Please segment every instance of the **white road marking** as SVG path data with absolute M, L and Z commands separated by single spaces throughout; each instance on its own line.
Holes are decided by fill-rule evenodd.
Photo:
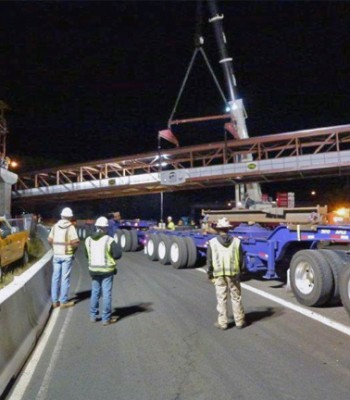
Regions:
M 44 377 L 39 391 L 36 397 L 36 400 L 45 400 L 47 396 L 48 389 L 53 376 L 55 367 L 63 345 L 63 341 L 67 329 L 73 314 L 73 308 L 69 308 L 64 323 L 61 330 L 53 352 L 50 359 L 49 364 Z M 81 285 L 82 278 L 82 274 L 80 272 L 78 282 L 76 287 L 76 291 L 78 291 Z M 75 263 L 79 264 L 79 271 L 82 271 L 78 258 Z
M 37 345 L 25 367 L 11 395 L 8 400 L 21 400 L 29 384 L 33 374 L 46 347 L 48 341 L 50 337 L 56 323 L 59 313 L 59 309 L 55 309 L 52 313 L 48 323 L 44 331 L 39 340 Z
M 287 308 L 291 309 L 307 317 L 317 321 L 338 331 L 350 336 L 350 327 L 323 316 L 311 310 L 282 299 L 274 295 L 272 295 L 262 290 L 253 287 L 244 283 L 241 283 L 242 288 L 252 292 L 270 300 L 282 305 Z M 206 274 L 206 270 L 203 268 L 197 268 L 197 270 Z
M 53 310 L 48 322 L 42 334 L 39 339 L 37 344 L 22 373 L 16 384 L 15 388 L 8 399 L 9 400 L 22 400 L 25 392 L 37 367 L 38 364 L 57 321 L 59 315 L 60 309 L 57 308 Z M 61 351 L 66 330 L 72 317 L 73 309 L 71 308 L 67 310 L 66 317 L 53 352 L 49 361 L 49 365 L 47 369 L 38 393 L 35 400 L 45 400 L 49 385 L 51 381 L 58 357 Z M 80 274 L 77 286 L 77 292 L 82 280 L 82 274 Z M 76 258 L 76 263 L 80 263 Z
M 72 308 L 68 310 L 66 318 L 61 330 L 57 341 L 50 359 L 48 368 L 47 369 L 39 391 L 36 397 L 36 400 L 42 400 L 46 399 L 47 392 L 54 373 L 54 370 L 63 345 L 63 340 L 65 336 L 65 333 L 72 317 L 73 313 L 73 309 Z

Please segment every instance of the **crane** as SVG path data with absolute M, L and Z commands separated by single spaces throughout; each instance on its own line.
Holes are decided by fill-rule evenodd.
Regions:
M 231 117 L 231 122 L 240 139 L 244 139 L 249 137 L 245 121 L 246 115 L 242 99 L 237 99 L 235 92 L 236 80 L 233 71 L 232 58 L 228 56 L 226 45 L 227 40 L 223 28 L 224 14 L 219 14 L 216 0 L 208 0 L 208 2 L 210 17 L 209 21 L 213 26 L 219 51 L 220 59 L 219 63 L 221 64 L 223 70 L 227 92 L 228 92 L 228 111 Z M 242 203 L 247 197 L 254 201 L 261 201 L 262 195 L 260 185 L 257 183 L 249 183 L 245 185 L 236 184 L 235 189 L 235 195 L 236 205 L 240 202 Z M 244 160 L 248 162 L 252 161 L 252 157 L 248 157 Z M 242 159 L 236 161 L 243 161 Z
M 232 58 L 228 57 L 226 46 L 226 37 L 223 30 L 223 22 L 224 16 L 218 12 L 216 0 L 207 0 L 210 15 L 209 22 L 213 25 L 220 58 L 219 62 L 222 67 L 228 96 L 226 96 L 222 90 L 203 48 L 204 40 L 201 32 L 202 18 L 202 0 L 197 0 L 197 21 L 195 39 L 195 49 L 176 100 L 168 122 L 168 129 L 159 131 L 158 140 L 159 160 L 161 157 L 161 152 L 160 139 L 163 138 L 179 147 L 179 142 L 177 138 L 171 130 L 172 126 L 186 123 L 199 122 L 222 119 L 228 119 L 232 122 L 225 124 L 225 128 L 232 133 L 235 138 L 240 139 L 245 139 L 249 137 L 245 121 L 247 116 L 244 107 L 242 99 L 238 99 L 235 93 L 236 81 L 233 73 Z M 198 54 L 201 54 L 208 68 L 226 106 L 226 112 L 229 114 L 196 118 L 192 118 L 177 120 L 173 118 L 195 60 Z M 236 206 L 244 204 L 246 207 L 249 201 L 252 203 L 261 202 L 262 198 L 261 189 L 259 183 L 248 183 L 244 185 L 240 183 L 235 183 L 235 198 Z M 251 162 L 253 156 L 249 155 L 243 159 L 237 155 L 236 162 Z

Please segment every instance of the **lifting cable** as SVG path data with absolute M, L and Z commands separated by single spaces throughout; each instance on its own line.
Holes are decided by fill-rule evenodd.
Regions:
M 203 13 L 202 0 L 197 0 L 196 22 L 195 45 L 195 49 L 186 72 L 185 76 L 176 99 L 175 104 L 168 121 L 168 128 L 170 129 L 172 121 L 176 111 L 185 87 L 190 73 L 192 69 L 195 60 L 199 51 L 201 53 L 208 68 L 211 74 L 217 88 L 225 104 L 227 103 L 227 100 L 217 78 L 206 54 L 203 48 L 204 40 L 202 33 L 203 17 Z

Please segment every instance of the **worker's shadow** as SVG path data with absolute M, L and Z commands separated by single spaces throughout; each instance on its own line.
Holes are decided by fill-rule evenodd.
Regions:
M 112 314 L 113 316 L 117 316 L 119 321 L 120 320 L 140 313 L 148 312 L 152 312 L 153 308 L 151 307 L 152 303 L 139 303 L 141 304 L 132 305 L 124 307 L 121 307 L 115 308 Z
M 253 324 L 261 320 L 270 318 L 274 318 L 282 314 L 284 312 L 280 309 L 276 309 L 271 307 L 267 307 L 269 308 L 256 309 L 253 311 L 249 311 L 245 313 L 246 321 L 248 326 Z
M 85 300 L 86 299 L 91 297 L 91 290 L 85 290 L 87 291 L 83 291 L 75 293 L 74 299 L 73 299 L 75 303 L 78 303 Z
M 151 308 L 152 303 L 139 303 L 141 304 L 132 305 L 124 307 L 119 307 L 114 309 L 112 315 L 114 316 L 118 316 L 118 320 L 125 318 L 129 317 L 129 316 L 145 312 L 149 312 L 153 311 L 153 308 Z M 74 298 L 74 302 L 77 303 L 81 302 L 91 297 L 91 290 L 85 290 L 87 291 L 82 291 L 75 294 Z

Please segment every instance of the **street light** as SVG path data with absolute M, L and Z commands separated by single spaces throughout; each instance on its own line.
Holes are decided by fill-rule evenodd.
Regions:
M 17 161 L 13 160 L 11 160 L 9 166 L 11 168 L 16 169 L 18 166 L 19 165 Z

